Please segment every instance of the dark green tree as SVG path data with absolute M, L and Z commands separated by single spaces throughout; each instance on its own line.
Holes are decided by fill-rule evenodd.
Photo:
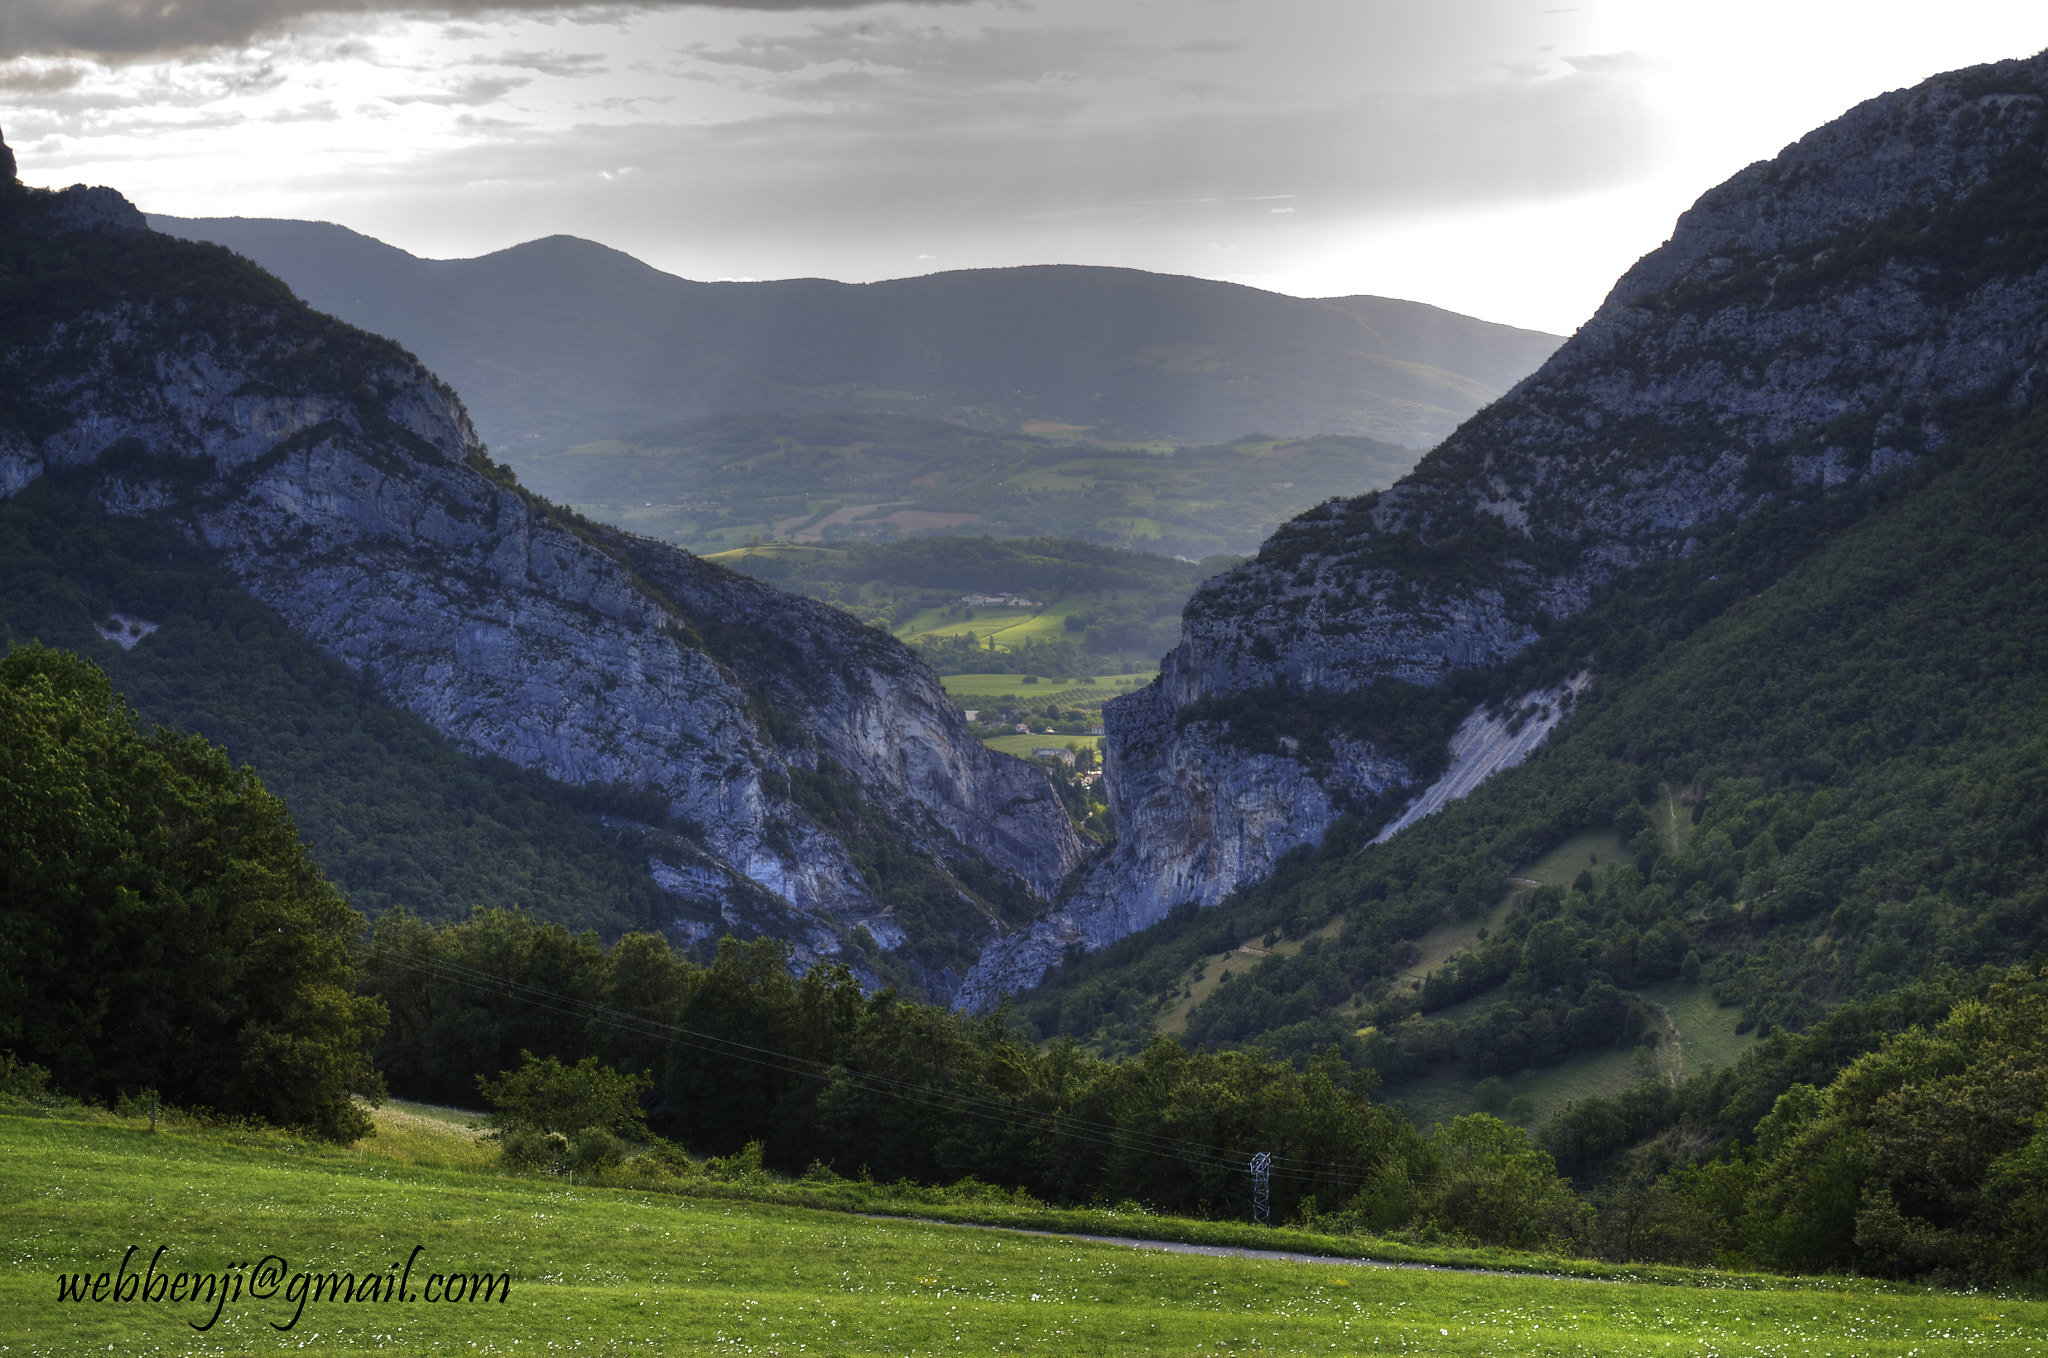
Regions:
M 50 1070 L 59 1089 L 93 1099 L 152 1087 L 169 1100 L 351 1140 L 372 1130 L 350 1093 L 381 1096 L 382 1084 L 366 1053 L 387 1020 L 382 1002 L 356 995 L 348 941 L 364 924 L 316 869 L 282 802 L 205 740 L 159 728 L 147 734 L 98 668 L 68 653 L 28 644 L 0 659 L 0 1044 Z
M 502 1072 L 497 1081 L 478 1075 L 477 1088 L 496 1110 L 490 1120 L 501 1129 L 526 1129 L 567 1134 L 595 1128 L 613 1134 L 648 1135 L 640 1099 L 653 1084 L 651 1074 L 627 1075 L 604 1065 L 593 1055 L 571 1066 L 551 1057 L 537 1058 L 530 1052 L 521 1052 L 522 1062 L 518 1070 Z

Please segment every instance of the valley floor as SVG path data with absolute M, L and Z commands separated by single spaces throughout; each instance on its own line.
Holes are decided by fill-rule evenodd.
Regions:
M 11 1354 L 304 1352 L 904 1354 L 917 1353 L 1205 1354 L 1209 1352 L 1600 1355 L 2033 1353 L 2048 1351 L 2048 1302 L 1835 1281 L 1673 1274 L 1658 1282 L 1410 1270 L 1163 1253 L 1118 1245 L 712 1197 L 580 1185 L 496 1172 L 456 1113 L 402 1105 L 382 1111 L 379 1136 L 350 1149 L 295 1143 L 279 1134 L 147 1129 L 146 1121 L 0 1115 L 0 1206 L 10 1247 L 0 1267 L 0 1350 Z M 118 1271 L 128 1249 L 142 1271 L 164 1246 L 158 1274 L 285 1261 L 269 1297 L 241 1296 L 202 1334 L 210 1309 L 167 1299 L 58 1301 L 59 1276 Z M 385 1277 L 411 1259 L 410 1301 L 312 1299 L 297 1313 L 292 1276 L 317 1270 Z M 429 1279 L 456 1273 L 511 1275 L 506 1298 L 428 1303 Z

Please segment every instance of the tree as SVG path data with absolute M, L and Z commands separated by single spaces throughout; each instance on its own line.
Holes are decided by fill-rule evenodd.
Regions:
M 68 653 L 33 645 L 14 647 L 0 663 L 0 1044 L 49 1069 L 58 1089 L 92 1099 L 150 1087 L 171 1100 L 350 1140 L 373 1130 L 350 1093 L 381 1097 L 382 1085 L 365 1052 L 386 1023 L 382 1003 L 356 994 L 348 942 L 364 925 L 312 862 L 283 803 L 207 741 L 160 728 L 147 734 L 98 668 Z
M 1436 1130 L 1429 1144 L 1439 1163 L 1435 1191 L 1422 1211 L 1442 1226 L 1474 1242 L 1523 1248 L 1576 1250 L 1585 1240 L 1590 1209 L 1572 1194 L 1569 1183 L 1560 1176 L 1550 1155 L 1531 1146 L 1523 1129 L 1502 1122 L 1486 1113 L 1463 1116 Z
M 1748 1251 L 1759 1262 L 1778 1267 L 1844 1266 L 1895 1276 L 2010 1277 L 2040 1269 L 2044 1255 L 2038 1231 L 2048 1211 L 2048 1136 L 2041 1131 L 2048 1112 L 2048 970 L 2015 969 L 1990 986 L 1984 999 L 1965 999 L 1931 1030 L 1915 1025 L 1847 1065 L 1826 1088 L 1796 1083 L 1757 1126 L 1760 1167 L 1746 1204 Z
M 529 1051 L 521 1051 L 522 1063 L 518 1071 L 503 1072 L 496 1082 L 477 1075 L 478 1089 L 495 1108 L 491 1123 L 501 1130 L 530 1130 L 567 1135 L 595 1128 L 607 1133 L 648 1136 L 640 1099 L 653 1086 L 652 1074 L 627 1075 L 603 1065 L 596 1056 L 585 1057 L 574 1066 L 566 1066 L 554 1057 L 537 1058 Z

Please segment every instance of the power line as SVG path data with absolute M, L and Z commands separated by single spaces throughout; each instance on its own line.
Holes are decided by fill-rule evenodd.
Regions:
M 420 962 L 391 953 L 384 959 L 403 969 L 487 991 L 499 991 L 516 1002 L 645 1036 L 664 1039 L 688 1048 L 810 1079 L 849 1078 L 864 1085 L 869 1092 L 900 1098 L 944 1111 L 1014 1124 L 1021 1116 L 1042 1119 L 1054 1134 L 1116 1149 L 1146 1149 L 1211 1168 L 1244 1173 L 1249 1158 L 1242 1152 L 1043 1109 L 1034 1109 L 962 1091 L 938 1089 L 864 1071 L 839 1063 L 828 1063 L 652 1019 L 437 957 Z M 1267 1162 L 1281 1178 L 1304 1182 L 1349 1178 L 1363 1184 L 1365 1171 L 1356 1165 L 1271 1155 Z

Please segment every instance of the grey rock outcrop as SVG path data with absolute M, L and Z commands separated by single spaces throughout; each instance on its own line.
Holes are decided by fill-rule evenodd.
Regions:
M 806 812 L 790 786 L 795 769 L 840 767 L 897 833 L 940 866 L 973 854 L 1045 894 L 1081 860 L 1082 844 L 1042 774 L 975 741 L 933 674 L 899 643 L 838 611 L 776 591 L 670 548 L 576 520 L 529 498 L 484 453 L 456 396 L 398 347 L 309 312 L 251 266 L 232 297 L 179 295 L 180 268 L 215 249 L 145 235 L 103 246 L 125 285 L 0 354 L 13 420 L 0 424 L 0 496 L 53 473 L 85 476 L 111 512 L 162 517 L 219 552 L 230 572 L 295 630 L 458 743 L 573 784 L 620 785 L 658 791 L 675 825 L 648 828 L 649 873 L 677 898 L 683 937 L 723 920 L 789 939 L 801 960 L 839 954 L 859 924 L 886 946 L 905 938 L 843 842 Z M 133 207 L 108 207 L 94 189 L 73 208 L 17 197 L 15 222 L 120 225 Z
M 1318 841 L 1346 796 L 1415 781 L 1396 757 L 1355 747 L 1322 766 L 1245 750 L 1220 723 L 1187 719 L 1191 703 L 1225 694 L 1357 694 L 1386 678 L 1424 685 L 1516 654 L 1630 568 L 1681 555 L 1745 516 L 1905 467 L 1940 451 L 1959 412 L 2048 394 L 2048 262 L 2037 228 L 2008 218 L 2012 204 L 2038 200 L 2048 168 L 2048 54 L 1949 74 L 1871 100 L 1708 192 L 1680 219 L 1669 242 L 1627 271 L 1594 317 L 1542 368 L 1468 422 L 1387 492 L 1325 504 L 1282 527 L 1252 562 L 1205 585 L 1185 609 L 1181 639 L 1152 689 L 1112 702 L 1106 713 L 1106 773 L 1122 836 L 1115 852 L 1035 928 L 1042 941 L 1006 940 L 967 981 L 969 1004 L 1032 985 L 1064 945 L 1098 947 L 1190 901 L 1206 904 L 1266 873 L 1287 848 Z

